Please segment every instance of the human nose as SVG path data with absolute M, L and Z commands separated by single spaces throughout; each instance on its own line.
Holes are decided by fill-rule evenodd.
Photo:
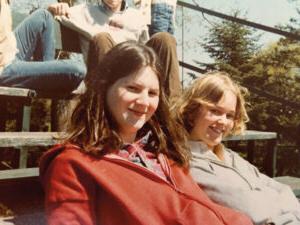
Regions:
M 149 104 L 149 96 L 147 92 L 141 92 L 136 100 L 136 103 L 140 105 L 148 106 Z
M 221 124 L 226 124 L 228 121 L 226 114 L 222 114 L 218 116 L 218 118 L 217 122 Z

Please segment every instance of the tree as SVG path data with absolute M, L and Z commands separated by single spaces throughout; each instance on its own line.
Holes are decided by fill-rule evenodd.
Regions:
M 289 102 L 300 103 L 300 46 L 298 42 L 283 38 L 275 44 L 259 51 L 256 42 L 258 36 L 254 37 L 254 31 L 241 25 L 224 20 L 214 26 L 209 30 L 209 34 L 206 38 L 203 46 L 211 57 L 215 59 L 214 68 L 228 72 L 232 77 L 243 85 L 249 88 L 251 92 L 248 100 L 249 104 L 248 110 L 250 121 L 247 128 L 252 129 L 272 131 L 277 132 L 280 145 L 288 145 L 293 147 L 287 151 L 280 151 L 279 157 L 285 157 L 278 161 L 280 174 L 300 175 L 300 171 L 298 167 L 300 160 L 295 160 L 299 158 L 299 143 L 300 117 L 299 108 L 291 105 Z M 252 91 L 254 88 L 276 97 L 264 97 L 257 93 L 259 92 Z M 287 166 L 285 161 L 294 158 L 294 163 Z M 276 98 L 286 101 L 285 105 L 275 100 Z
M 248 84 L 273 95 L 292 102 L 300 102 L 300 87 L 299 80 L 300 54 L 300 44 L 288 44 L 287 46 L 285 41 L 280 41 L 255 56 L 250 62 L 253 66 L 244 77 L 243 83 Z M 294 108 L 289 106 L 287 102 L 286 106 L 273 101 L 271 102 L 256 96 L 252 96 L 252 102 L 253 106 L 250 112 L 252 116 L 252 126 L 259 128 L 263 128 L 261 124 L 262 120 L 265 121 L 263 126 L 269 130 L 277 131 L 284 139 L 294 143 L 298 138 L 297 128 L 300 124 L 300 116 L 299 109 Z
M 257 50 L 258 46 L 256 42 L 258 40 L 258 36 L 254 36 L 254 31 L 251 29 L 240 24 L 225 20 L 221 20 L 223 21 L 214 24 L 209 30 L 209 34 L 204 40 L 203 47 L 216 62 L 215 66 L 219 69 L 223 67 L 228 70 L 237 72 L 236 69 L 238 70 L 247 64 Z M 236 17 L 239 15 L 239 12 L 235 12 L 233 16 Z

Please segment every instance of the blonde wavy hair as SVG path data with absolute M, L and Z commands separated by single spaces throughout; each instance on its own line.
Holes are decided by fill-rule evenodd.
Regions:
M 249 93 L 247 89 L 232 81 L 232 80 L 226 72 L 214 71 L 216 72 L 210 72 L 205 74 L 201 77 L 193 81 L 190 87 L 185 90 L 183 95 L 177 99 L 174 103 L 171 108 L 171 112 L 173 113 L 173 117 L 184 126 L 188 135 L 194 127 L 194 123 L 196 116 L 199 112 L 199 110 L 203 105 L 209 106 L 217 104 L 221 99 L 226 91 L 231 91 L 236 95 L 237 99 L 236 112 L 234 120 L 234 125 L 231 131 L 225 135 L 240 134 L 245 130 L 246 124 L 249 119 L 245 107 L 245 101 L 244 96 Z

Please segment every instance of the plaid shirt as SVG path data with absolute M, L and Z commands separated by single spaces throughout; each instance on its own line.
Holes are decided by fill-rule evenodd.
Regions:
M 150 134 L 149 134 L 145 136 L 145 137 L 138 141 L 132 144 L 127 144 L 123 146 L 123 148 L 116 153 L 119 156 L 136 164 L 144 167 L 150 170 L 166 181 L 168 181 L 168 179 L 162 169 L 161 165 L 158 160 L 155 154 L 151 152 L 146 151 L 142 148 L 147 141 Z

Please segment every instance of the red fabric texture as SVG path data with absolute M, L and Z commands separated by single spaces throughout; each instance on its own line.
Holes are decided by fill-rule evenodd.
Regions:
M 240 213 L 213 203 L 192 179 L 189 174 L 163 155 L 159 155 L 158 159 L 161 164 L 162 168 L 170 179 L 170 183 L 166 181 L 147 169 L 114 155 L 108 155 L 97 158 L 84 153 L 77 147 L 72 145 L 54 147 L 42 156 L 40 167 L 40 176 L 46 195 L 45 199 L 46 217 L 49 225 L 92 225 L 96 224 L 115 225 L 142 225 L 157 224 L 176 225 L 180 224 L 191 225 L 201 224 L 206 225 L 248 225 L 252 224 L 249 218 Z

